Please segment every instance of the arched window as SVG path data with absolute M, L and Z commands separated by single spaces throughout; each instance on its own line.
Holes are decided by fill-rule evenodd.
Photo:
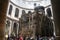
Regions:
M 36 7 L 36 3 L 34 3 L 35 8 Z
M 13 8 L 12 5 L 10 5 L 9 12 L 8 14 L 11 15 L 12 9 Z
M 33 12 L 29 11 L 28 10 L 28 14 L 31 14 Z
M 14 33 L 17 33 L 17 23 L 14 23 L 13 29 Z
M 18 27 L 17 26 L 17 23 L 14 23 L 14 28 Z
M 50 17 L 52 16 L 51 9 L 49 8 L 47 8 L 46 12 L 47 10 L 47 16 Z
M 8 19 L 6 22 L 6 28 L 7 30 L 10 26 L 10 21 Z
M 22 15 L 26 14 L 25 13 L 25 10 L 22 10 Z
M 15 17 L 18 17 L 19 13 L 19 9 L 17 8 L 16 7 L 15 13 Z

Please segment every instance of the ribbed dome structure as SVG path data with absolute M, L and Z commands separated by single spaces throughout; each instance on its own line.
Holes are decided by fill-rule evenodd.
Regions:
M 40 6 L 38 5 L 46 7 L 47 6 L 51 4 L 50 1 L 51 0 L 11 0 L 12 2 L 21 7 L 25 8 L 34 9 L 35 6 L 33 5 L 36 4 L 36 6 Z

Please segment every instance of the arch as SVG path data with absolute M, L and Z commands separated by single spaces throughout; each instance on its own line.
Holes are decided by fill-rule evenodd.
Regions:
M 16 35 L 17 33 L 17 29 L 18 25 L 15 21 L 13 28 L 13 31 Z
M 9 27 L 10 25 L 10 21 L 8 19 L 7 22 L 6 27 Z
M 22 15 L 24 15 L 26 13 L 25 10 L 22 10 Z
M 28 13 L 31 13 L 31 11 L 28 11 Z
M 11 15 L 12 10 L 13 6 L 11 5 L 10 4 L 9 13 L 7 14 Z
M 12 28 L 16 28 L 17 27 L 17 23 L 14 23 L 14 27 Z
M 47 10 L 47 16 L 50 17 L 52 16 L 51 12 L 51 8 L 47 8 L 46 12 Z
M 16 7 L 15 13 L 15 17 L 18 17 L 19 13 L 19 9 L 17 8 Z

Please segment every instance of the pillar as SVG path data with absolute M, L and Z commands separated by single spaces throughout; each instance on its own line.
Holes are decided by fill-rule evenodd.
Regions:
M 6 13 L 8 2 L 8 0 L 0 0 L 0 40 L 5 40 L 4 37 L 4 31 L 5 33 L 4 29 L 5 31 L 5 25 Z
M 60 40 L 60 0 L 51 0 L 53 12 L 53 16 L 55 25 L 55 30 L 56 36 L 56 40 Z

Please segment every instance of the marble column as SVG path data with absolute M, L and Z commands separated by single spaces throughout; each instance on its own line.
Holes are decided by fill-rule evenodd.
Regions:
M 5 26 L 5 22 L 7 9 L 8 4 L 8 0 L 0 0 L 0 40 L 6 40 L 4 38 Z
M 56 36 L 56 40 L 60 40 L 60 0 L 51 0 L 53 12 L 53 16 L 55 25 L 55 30 Z

